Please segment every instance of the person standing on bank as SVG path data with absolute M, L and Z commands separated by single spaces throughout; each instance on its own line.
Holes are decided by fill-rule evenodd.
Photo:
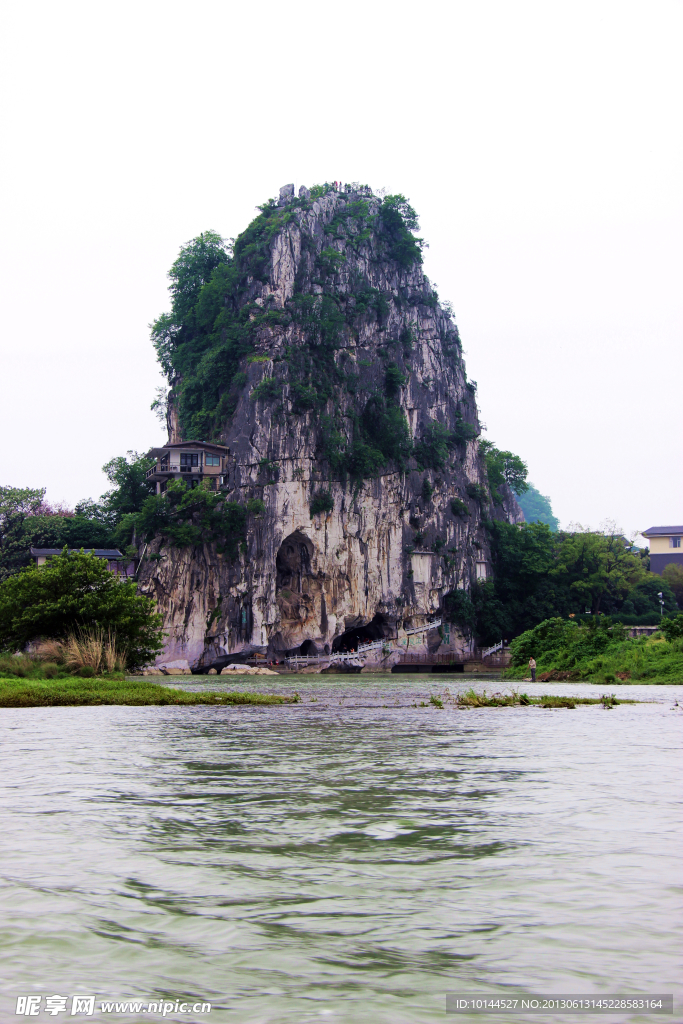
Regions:
M 528 664 L 531 672 L 531 681 L 534 682 L 536 681 L 536 663 L 535 658 L 531 657 Z

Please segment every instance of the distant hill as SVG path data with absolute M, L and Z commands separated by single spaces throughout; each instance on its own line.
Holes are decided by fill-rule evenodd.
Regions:
M 528 489 L 523 495 L 517 495 L 517 501 L 524 513 L 525 519 L 527 523 L 539 522 L 547 524 L 553 532 L 559 529 L 559 520 L 554 516 L 549 497 L 543 495 L 530 483 Z

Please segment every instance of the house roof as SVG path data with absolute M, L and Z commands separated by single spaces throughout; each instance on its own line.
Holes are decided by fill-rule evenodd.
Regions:
M 656 536 L 683 535 L 683 525 L 676 526 L 661 526 L 653 527 L 641 532 L 644 537 Z
M 86 554 L 91 552 L 96 557 L 106 559 L 119 559 L 125 556 L 117 549 L 84 549 Z M 58 555 L 62 553 L 63 548 L 38 548 L 30 547 L 30 553 L 32 557 L 45 557 Z M 71 548 L 68 553 L 75 553 L 81 550 L 80 548 Z
M 191 449 L 217 451 L 221 453 L 229 453 L 229 447 L 211 442 L 195 440 L 190 440 L 186 442 L 179 442 L 167 443 L 161 447 L 153 448 L 147 453 L 147 457 L 154 457 L 159 454 L 172 450 Z

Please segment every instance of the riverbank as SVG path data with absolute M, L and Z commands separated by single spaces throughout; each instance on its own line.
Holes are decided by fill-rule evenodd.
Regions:
M 615 629 L 593 630 L 555 619 L 544 623 L 513 641 L 513 665 L 503 671 L 502 680 L 512 682 L 525 682 L 529 676 L 528 659 L 533 656 L 537 663 L 537 682 L 579 682 L 607 686 L 623 684 L 676 685 L 683 683 L 683 639 L 669 641 L 662 636 L 642 637 L 614 637 Z
M 126 679 L 121 677 L 67 678 L 46 680 L 8 677 L 0 679 L 0 708 L 18 708 L 64 706 L 96 706 L 103 705 L 164 706 L 213 705 L 217 706 L 290 704 L 298 701 L 298 695 L 279 695 L 245 692 L 241 693 L 217 691 L 195 692 L 138 680 Z

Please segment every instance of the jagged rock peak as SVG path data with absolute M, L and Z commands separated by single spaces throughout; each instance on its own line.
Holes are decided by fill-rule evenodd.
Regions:
M 221 255 L 186 321 L 170 337 L 165 356 L 172 385 L 168 414 L 172 440 L 201 438 L 225 445 L 230 452 L 220 480 L 227 499 L 241 503 L 263 501 L 264 514 L 249 519 L 245 544 L 238 559 L 222 558 L 213 544 L 171 550 L 162 532 L 153 543 L 144 585 L 158 596 L 170 633 L 168 654 L 196 660 L 247 647 L 286 651 L 311 643 L 319 650 L 343 643 L 357 629 L 387 637 L 403 622 L 419 622 L 438 612 L 448 591 L 467 588 L 491 571 L 486 522 L 489 517 L 520 518 L 512 493 L 494 505 L 477 441 L 479 426 L 474 383 L 467 380 L 458 330 L 448 304 L 442 304 L 423 271 L 416 215 L 403 196 L 377 196 L 364 186 L 295 188 L 287 184 L 235 242 L 233 252 Z

